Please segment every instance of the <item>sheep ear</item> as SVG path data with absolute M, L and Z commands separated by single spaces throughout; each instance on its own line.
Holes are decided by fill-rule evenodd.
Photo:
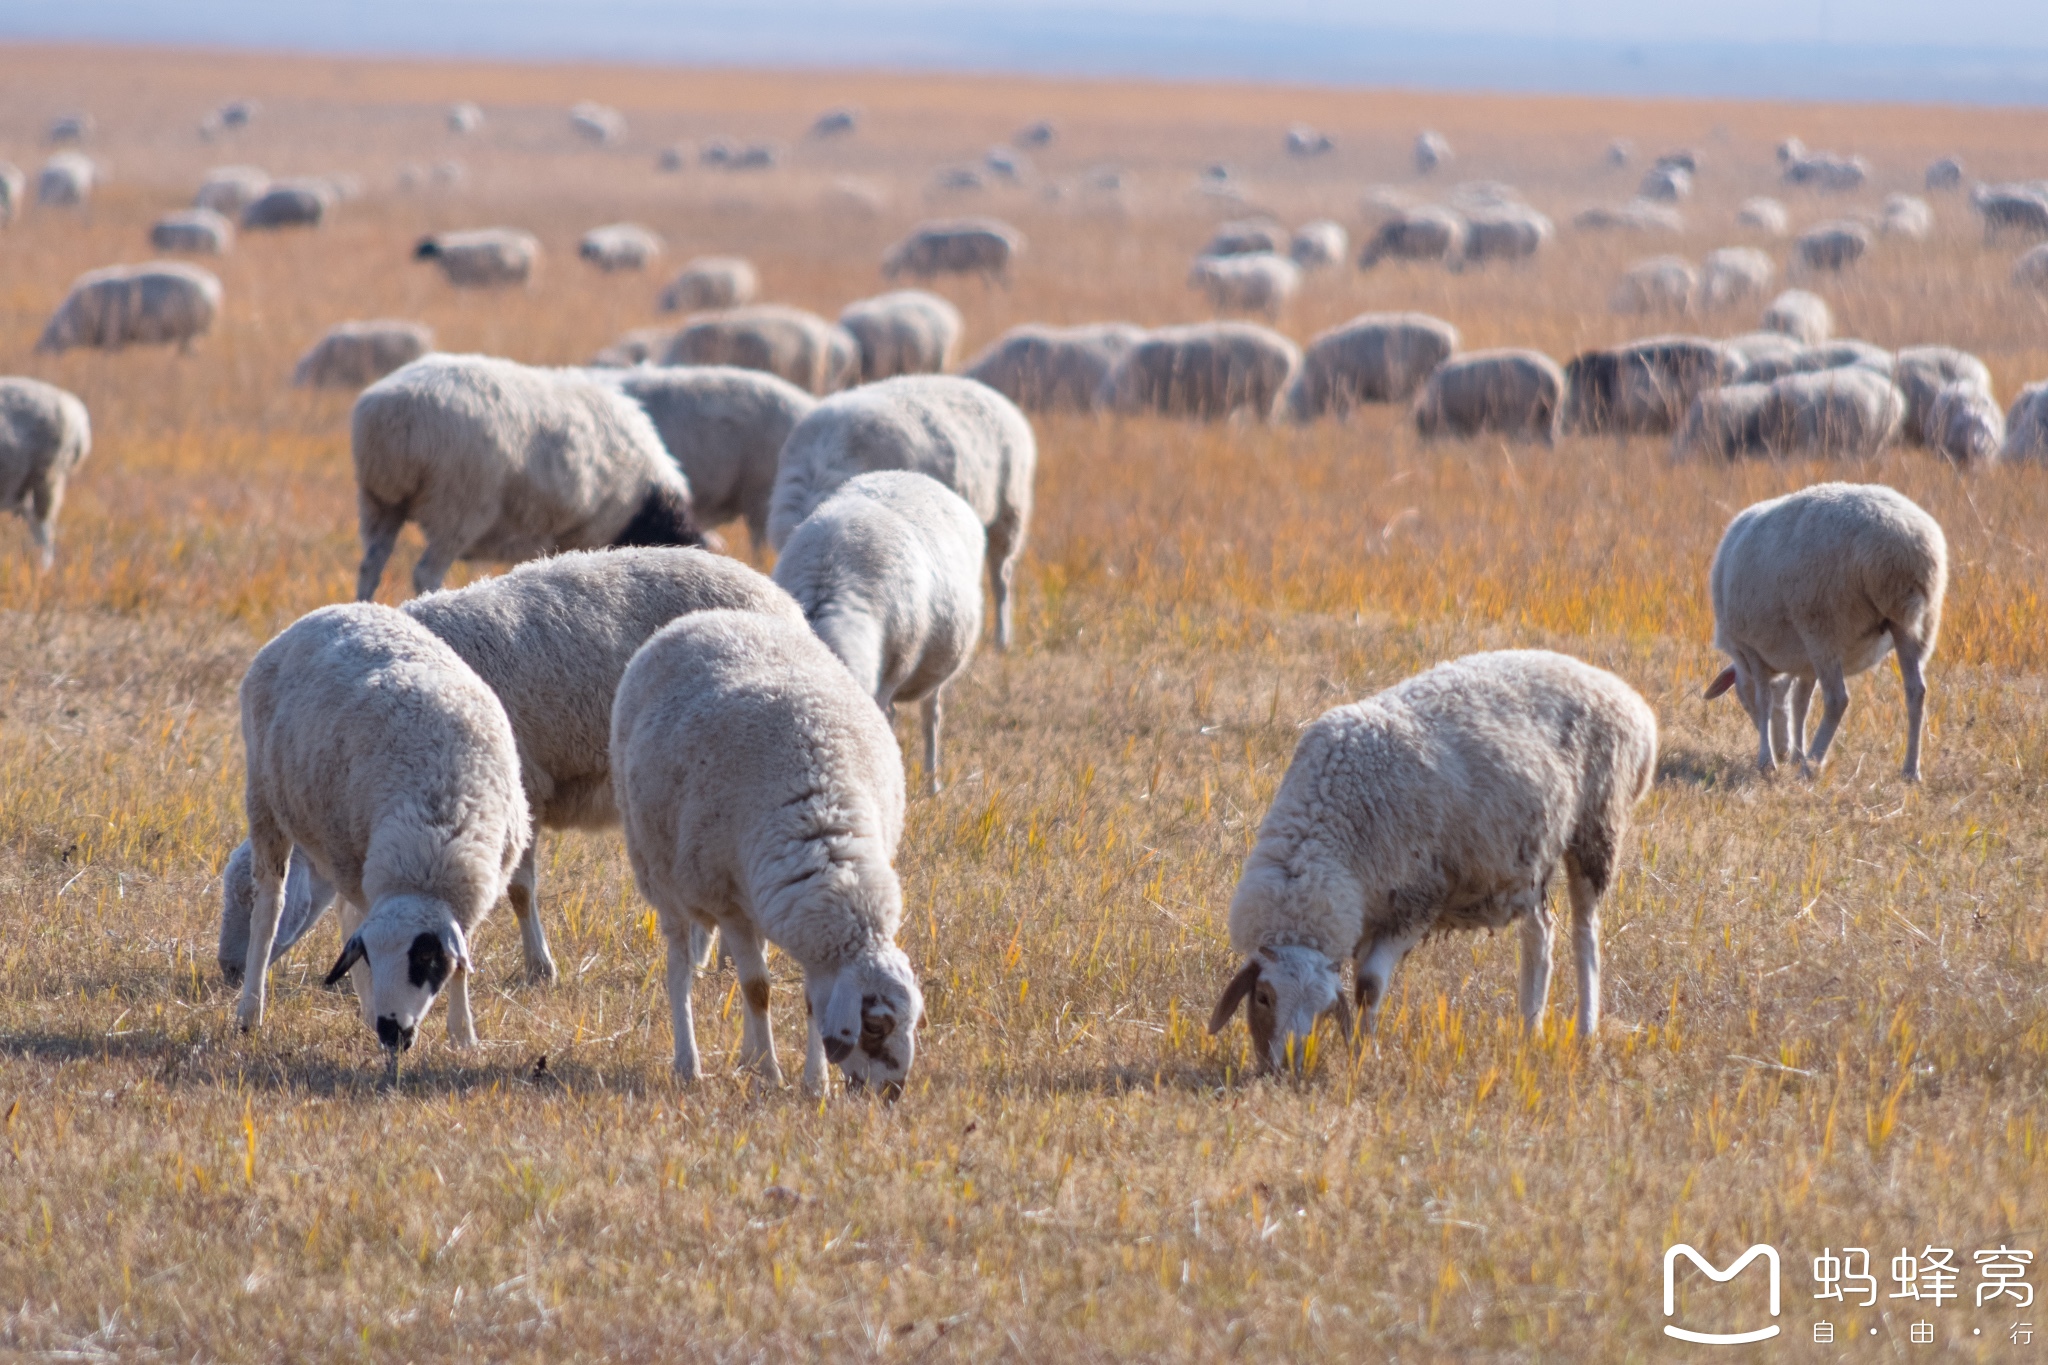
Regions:
M 366 953 L 361 937 L 357 934 L 348 940 L 337 960 L 324 979 L 324 984 L 329 987 L 337 985 L 349 972 L 354 965 L 365 959 Z
M 1704 691 L 1703 698 L 1707 700 L 1715 699 L 1730 689 L 1737 680 L 1736 669 L 1731 665 L 1723 670 Z
M 1221 1031 L 1257 982 L 1260 974 L 1260 962 L 1255 958 L 1246 962 L 1227 984 L 1209 1022 L 1208 1032 L 1213 1035 Z
M 474 973 L 474 966 L 470 953 L 465 932 L 459 923 L 451 922 L 447 927 L 447 937 L 451 943 L 453 950 L 451 955 L 456 969 L 464 973 Z

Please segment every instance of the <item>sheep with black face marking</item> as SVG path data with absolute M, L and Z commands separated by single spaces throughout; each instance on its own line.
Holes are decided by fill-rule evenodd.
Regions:
M 1506 348 L 1465 353 L 1446 360 L 1429 377 L 1412 411 L 1417 433 L 1423 440 L 1493 433 L 1520 438 L 1533 438 L 1553 446 L 1567 387 L 1566 375 L 1553 359 L 1534 351 Z
M 413 259 L 431 261 L 438 265 L 449 284 L 459 288 L 497 288 L 524 285 L 530 282 L 541 256 L 540 242 L 531 233 L 509 228 L 489 228 L 435 234 L 422 239 L 414 248 Z
M 1705 691 L 1709 700 L 1733 688 L 1758 730 L 1758 768 L 1768 773 L 1785 758 L 1796 758 L 1807 772 L 1820 768 L 1848 706 L 1846 679 L 1877 665 L 1887 652 L 1896 652 L 1907 703 L 1907 744 L 1903 776 L 1918 781 L 1925 684 L 1923 667 L 1937 643 L 1948 573 L 1946 541 L 1938 522 L 1905 496 L 1885 486 L 1827 483 L 1755 504 L 1731 520 L 1713 560 L 1710 576 L 1715 622 L 1715 646 L 1734 660 Z M 1824 716 L 1809 751 L 1805 744 L 1807 708 L 1816 683 L 1824 695 Z
M 297 363 L 291 381 L 297 387 L 361 388 L 433 351 L 436 336 L 425 323 L 386 319 L 367 321 L 347 321 L 333 325 Z
M 401 613 L 369 602 L 327 607 L 303 617 L 260 650 L 241 683 L 253 897 L 237 1022 L 246 1031 L 260 1027 L 291 849 L 296 844 L 343 902 L 344 950 L 327 977 L 330 984 L 352 974 L 364 1016 L 395 1065 L 444 986 L 448 988 L 450 1042 L 464 1047 L 477 1041 L 468 1002 L 472 936 L 505 890 L 529 833 L 516 742 L 503 706 L 487 685 L 439 638 Z
M 982 628 L 981 574 L 987 537 L 973 508 L 952 491 L 922 473 L 890 470 L 863 474 L 842 484 L 798 526 L 782 548 L 774 580 L 796 600 L 811 627 L 891 718 L 897 703 L 920 702 L 926 791 L 934 796 L 941 790 L 940 745 L 944 688 L 970 661 Z
M 691 260 L 663 291 L 658 300 L 658 308 L 668 312 L 694 312 L 738 307 L 752 302 L 759 290 L 757 273 L 749 261 L 736 257 L 702 257 Z
M 690 316 L 675 333 L 657 362 L 664 365 L 726 365 L 772 373 L 816 396 L 823 396 L 858 383 L 861 355 L 859 344 L 845 328 L 807 311 L 783 305 L 756 305 Z
M 403 524 L 417 521 L 428 541 L 412 575 L 415 592 L 434 591 L 457 559 L 516 562 L 564 550 L 619 545 L 703 545 L 704 539 L 693 518 L 689 487 L 644 411 L 617 388 L 584 371 L 536 369 L 493 357 L 435 354 L 413 362 L 363 391 L 352 414 L 352 447 L 364 554 L 356 586 L 359 601 L 374 596 Z
M 924 290 L 899 290 L 849 304 L 840 314 L 839 325 L 855 338 L 860 351 L 860 381 L 868 382 L 903 374 L 942 373 L 952 368 L 964 327 L 960 311 L 948 300 Z
M 222 291 L 219 279 L 208 271 L 182 263 L 158 261 L 135 266 L 117 265 L 88 272 L 76 279 L 37 342 L 36 353 L 57 353 L 79 346 L 117 351 L 129 345 L 172 344 L 189 353 L 195 341 L 210 331 L 221 309 Z
M 1101 323 L 1067 327 L 1022 324 L 1003 334 L 965 368 L 964 376 L 988 385 L 1027 411 L 1092 411 L 1114 366 L 1146 335 L 1144 329 L 1128 323 Z
M 780 552 L 800 524 L 838 487 L 860 474 L 881 470 L 908 470 L 928 475 L 965 499 L 985 528 L 987 573 L 995 608 L 995 641 L 1005 651 L 1012 642 L 1012 578 L 1026 538 L 1033 501 L 1037 448 L 1031 425 L 1015 405 L 985 385 L 961 377 L 921 375 L 884 380 L 825 400 L 793 429 L 782 451 L 769 517 L 769 542 Z
M 1299 375 L 1288 393 L 1288 411 L 1295 421 L 1307 422 L 1329 413 L 1343 418 L 1359 403 L 1408 402 L 1438 366 L 1455 353 L 1461 341 L 1457 329 L 1443 320 L 1417 313 L 1366 313 L 1315 337 L 1304 351 Z
M 1106 378 L 1097 402 L 1109 411 L 1125 415 L 1145 412 L 1204 420 L 1221 420 L 1241 411 L 1260 421 L 1274 421 L 1301 365 L 1301 353 L 1291 340 L 1269 329 L 1244 322 L 1217 322 L 1154 329 L 1127 350 Z
M 893 1099 L 913 1065 L 924 1002 L 908 958 L 894 941 L 902 916 L 902 890 L 892 863 L 904 824 L 905 784 L 900 754 L 887 722 L 844 665 L 804 626 L 751 613 L 707 612 L 677 620 L 650 640 L 628 665 L 612 712 L 611 769 L 636 884 L 656 912 L 665 937 L 677 1079 L 691 1083 L 701 1074 L 690 999 L 700 945 L 714 928 L 736 963 L 745 1009 L 739 1063 L 776 1083 L 781 1077 L 768 1016 L 769 979 L 762 948 L 771 942 L 801 964 L 809 1022 L 803 1083 L 806 1092 L 822 1092 L 827 1061 L 842 1067 L 850 1086 L 871 1086 Z
M 1240 878 L 1228 915 L 1232 946 L 1244 962 L 1222 993 L 1208 1026 L 1214 1034 L 1245 1004 L 1255 1067 L 1261 1072 L 1301 1066 L 1321 1017 L 1334 1014 L 1347 1038 L 1353 1022 L 1340 968 L 1347 957 L 1355 964 L 1355 996 L 1365 1032 L 1372 1032 L 1396 967 L 1430 933 L 1520 926 L 1519 1006 L 1527 1027 L 1538 1028 L 1547 1007 L 1552 961 L 1548 886 L 1562 866 L 1572 909 L 1579 1040 L 1594 1039 L 1601 1015 L 1599 901 L 1611 885 L 1633 808 L 1651 786 L 1658 747 L 1655 713 L 1633 689 L 1610 673 L 1546 650 L 1476 654 L 1426 671 L 1363 701 L 1328 711 L 1305 730 Z
M 689 480 L 694 517 L 702 527 L 714 527 L 733 518 L 744 518 L 757 551 L 766 545 L 768 513 L 783 445 L 796 425 L 816 408 L 817 400 L 793 384 L 765 372 L 726 366 L 639 366 L 610 379 L 647 412 L 668 452 Z
M 51 569 L 55 554 L 54 522 L 60 509 L 67 480 L 91 452 L 91 429 L 88 411 L 81 400 L 64 389 L 30 378 L 0 377 L 0 509 L 13 509 L 27 523 L 41 570 Z

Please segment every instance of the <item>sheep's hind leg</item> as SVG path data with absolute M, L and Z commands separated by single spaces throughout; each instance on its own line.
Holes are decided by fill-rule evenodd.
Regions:
M 921 707 L 926 785 L 927 796 L 937 796 L 941 790 L 939 762 L 940 735 L 942 720 L 942 687 L 936 689 L 923 700 Z
M 1791 732 L 1791 695 L 1792 679 L 1788 676 L 1781 676 L 1773 680 L 1770 692 L 1771 716 L 1769 740 L 1775 762 L 1785 762 L 1790 755 L 1792 746 Z
M 406 518 L 406 509 L 391 507 L 359 492 L 359 533 L 364 553 L 359 567 L 356 601 L 368 601 L 374 598 Z
M 721 924 L 721 938 L 733 958 L 744 1004 L 742 1045 L 739 1059 L 741 1066 L 754 1070 L 770 1083 L 780 1085 L 783 1079 L 775 1051 L 769 1014 L 770 980 L 760 940 L 752 925 Z
M 1841 661 L 1837 656 L 1830 655 L 1815 659 L 1815 668 L 1824 706 L 1822 721 L 1815 737 L 1807 763 L 1808 774 L 1816 773 L 1821 769 L 1836 732 L 1848 709 L 1849 699 Z
M 273 822 L 252 810 L 250 836 L 253 897 L 242 989 L 236 1012 L 237 1023 L 243 1031 L 253 1031 L 261 1025 L 265 1008 L 268 966 L 281 914 L 291 841 Z
M 1552 943 L 1552 919 L 1545 896 L 1539 891 L 1534 903 L 1520 916 L 1521 928 L 1518 993 L 1518 1002 L 1525 1025 L 1532 1030 L 1539 1027 L 1546 1008 L 1553 966 Z
M 666 979 L 671 1008 L 674 1049 L 673 1070 L 678 1081 L 691 1084 L 698 1080 L 700 1072 L 698 1051 L 694 1034 L 691 994 L 697 964 L 691 941 L 691 924 L 686 920 L 679 923 L 663 923 L 667 939 Z
M 537 883 L 537 851 L 539 831 L 536 826 L 525 852 L 508 885 L 508 896 L 520 930 L 526 977 L 530 982 L 552 985 L 558 978 L 558 971 L 550 951 L 538 910 Z
M 1791 716 L 1790 736 L 1791 744 L 1790 757 L 1804 764 L 1807 756 L 1806 733 L 1810 701 L 1815 688 L 1815 682 L 1813 678 L 1799 677 L 1793 680 L 1790 696 Z
M 1926 689 L 1923 668 L 1925 652 L 1921 642 L 1894 630 L 1893 641 L 1905 694 L 1907 713 L 1907 748 L 1902 774 L 1908 781 L 1918 781 L 1920 777 L 1920 754 Z
M 1601 949 L 1599 934 L 1599 904 L 1601 889 L 1585 872 L 1576 858 L 1568 855 L 1566 862 L 1569 894 L 1573 913 L 1573 944 L 1578 993 L 1576 1027 L 1580 1040 L 1589 1042 L 1595 1038 L 1602 1014 Z

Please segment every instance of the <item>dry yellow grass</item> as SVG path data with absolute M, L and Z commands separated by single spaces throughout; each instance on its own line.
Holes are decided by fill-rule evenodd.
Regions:
M 1120 214 L 1005 190 L 974 204 L 1016 220 L 1032 241 L 1012 291 L 954 288 L 977 346 L 1016 320 L 1192 319 L 1184 264 L 1226 208 L 1191 193 L 1200 164 L 1234 163 L 1261 207 L 1349 221 L 1368 182 L 1400 182 L 1413 129 L 1439 126 L 1462 152 L 1456 175 L 1510 180 L 1559 218 L 1634 184 L 1597 166 L 1609 136 L 1704 153 L 1686 253 L 1730 243 L 1734 203 L 1771 187 L 1770 146 L 1786 133 L 1871 156 L 1880 188 L 1911 187 L 1928 158 L 1955 151 L 1986 176 L 2036 174 L 2041 114 L 384 63 L 10 48 L 0 52 L 0 154 L 30 165 L 47 115 L 89 107 L 115 177 L 85 215 L 32 210 L 0 238 L 0 371 L 51 378 L 89 401 L 98 441 L 61 521 L 59 570 L 39 579 L 10 529 L 0 552 L 0 1351 L 222 1357 L 1109 1359 L 1658 1356 L 1660 1252 L 1682 1238 L 1722 1260 L 1757 1239 L 1786 1254 L 1786 1333 L 1808 1340 L 1812 1257 L 1825 1245 L 2048 1248 L 2048 922 L 2044 922 L 2048 478 L 2036 467 L 1963 478 L 1910 450 L 1865 467 L 1669 468 L 1655 443 L 1419 447 L 1391 410 L 1306 430 L 1047 420 L 1018 651 L 980 657 L 950 712 L 948 792 L 913 806 L 901 867 L 932 1026 L 906 1099 L 893 1107 L 759 1091 L 720 1070 L 740 1033 L 730 974 L 710 982 L 699 1029 L 712 1079 L 676 1090 L 656 938 L 615 836 L 548 836 L 542 889 L 564 981 L 552 992 L 521 986 L 509 912 L 481 935 L 480 1053 L 451 1054 L 434 1023 L 399 1093 L 379 1093 L 373 1045 L 342 998 L 318 988 L 332 931 L 281 968 L 265 1033 L 238 1037 L 213 964 L 219 865 L 241 834 L 234 687 L 253 649 L 302 610 L 347 596 L 356 559 L 344 397 L 286 388 L 295 355 L 343 316 L 422 316 L 454 347 L 573 362 L 649 316 L 657 279 L 589 273 L 572 255 L 583 228 L 631 216 L 667 234 L 672 257 L 735 249 L 755 257 L 771 296 L 829 311 L 876 288 L 879 250 L 925 211 L 928 173 L 1050 115 L 1063 139 L 1037 159 L 1049 178 L 1114 161 L 1132 183 Z M 1378 1041 L 1299 1084 L 1242 1082 L 1243 1035 L 1201 1032 L 1230 960 L 1220 912 L 1302 721 L 1448 655 L 1514 643 L 1556 646 L 1621 672 L 1658 707 L 1666 755 L 1606 911 L 1611 1019 L 1591 1052 L 1513 1022 L 1511 937 L 1433 940 L 1403 967 Z M 1895 483 L 1943 521 L 1955 565 L 1922 788 L 1897 780 L 1903 708 L 1891 668 L 1864 677 L 1825 778 L 1758 780 L 1741 711 L 1696 700 L 1714 668 L 1703 573 L 1726 517 L 1753 499 L 1840 474 Z M 144 254 L 145 225 L 219 161 L 361 175 L 371 191 L 318 233 L 251 235 L 222 263 L 227 317 L 196 353 L 31 358 L 35 332 L 75 273 Z M 1321 276 L 1282 325 L 1298 338 L 1368 307 L 1422 307 L 1455 320 L 1471 345 L 1532 344 L 1559 355 L 1637 330 L 1603 308 L 1621 266 L 1664 246 L 1570 233 L 1531 269 Z M 1847 331 L 1887 345 L 1941 339 L 1983 354 L 2003 395 L 2048 373 L 2048 312 L 2005 289 L 2012 248 L 1985 249 L 1958 200 L 1940 199 L 1933 242 L 1883 245 L 1861 271 L 1824 286 Z M 538 231 L 551 258 L 531 293 L 459 298 L 404 255 L 420 231 L 506 221 Z M 818 108 L 864 105 L 866 128 L 763 177 L 653 174 L 656 146 L 715 135 L 795 137 Z M 1950 1353 L 2005 1359 L 2008 1312 L 1976 1308 L 1928 1312 Z M 622 106 L 634 127 L 622 150 L 574 147 L 559 111 L 586 96 Z M 473 172 L 461 193 L 396 195 L 397 165 L 456 156 Z M 1832 1313 L 1840 1340 L 1905 1340 L 1908 1304 Z M 1307 167 L 1278 155 L 1279 129 L 1298 117 L 1334 132 L 1340 153 Z M 241 138 L 200 145 L 199 115 L 234 95 L 266 106 Z M 834 176 L 870 179 L 891 197 L 872 220 L 820 207 Z M 486 104 L 487 131 L 458 142 L 438 115 L 456 97 Z M 1802 222 L 1841 206 L 1789 195 Z M 802 1025 L 778 989 L 785 1049 Z

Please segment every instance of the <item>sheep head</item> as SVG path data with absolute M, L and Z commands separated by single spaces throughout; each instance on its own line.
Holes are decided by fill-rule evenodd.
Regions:
M 1346 1041 L 1353 1031 L 1353 1016 L 1337 964 L 1317 949 L 1301 945 L 1263 946 L 1248 959 L 1225 987 L 1209 1023 L 1209 1033 L 1219 1033 L 1243 1003 L 1252 1042 L 1254 1065 L 1261 1074 L 1302 1065 L 1307 1042 L 1324 1016 L 1334 1014 Z
M 806 999 L 821 1036 L 826 1059 L 841 1068 L 851 1090 L 873 1086 L 887 1099 L 897 1098 L 914 1061 L 916 1031 L 923 1021 L 923 998 L 906 954 L 890 943 L 848 961 L 836 971 L 806 974 Z
M 325 980 L 329 986 L 339 983 L 359 961 L 368 965 L 372 982 L 363 1004 L 365 1023 L 375 1031 L 381 1044 L 395 1054 L 410 1048 L 420 1025 L 441 990 L 456 973 L 473 970 L 465 933 L 446 902 L 422 895 L 402 895 L 380 900 L 344 948 Z

